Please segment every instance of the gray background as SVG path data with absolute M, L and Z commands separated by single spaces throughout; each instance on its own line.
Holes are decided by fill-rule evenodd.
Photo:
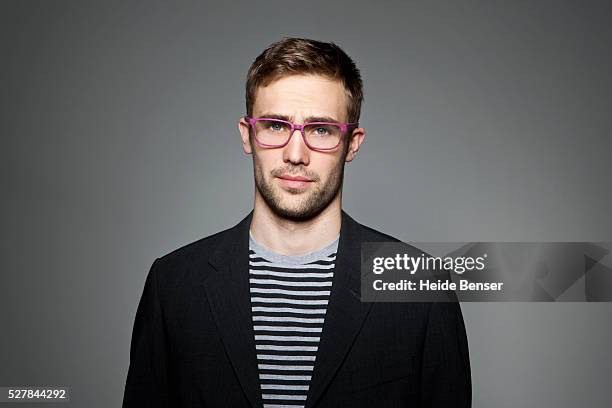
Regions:
M 1 202 L 0 385 L 65 385 L 71 387 L 71 407 L 119 407 L 127 370 L 132 323 L 148 269 L 154 258 L 190 242 L 234 225 L 252 208 L 253 185 L 251 159 L 242 153 L 235 121 L 244 113 L 243 83 L 248 66 L 265 46 L 283 36 L 304 36 L 339 43 L 357 62 L 364 76 L 366 97 L 361 122 L 369 132 L 357 160 L 347 166 L 344 207 L 356 220 L 406 241 L 612 241 L 611 144 L 611 8 L 609 2 L 356 2 L 336 2 L 185 3 L 17 1 L 0 3 Z M 480 303 L 463 305 L 472 360 L 474 407 L 611 407 L 610 380 L 612 369 L 610 314 L 612 304 Z

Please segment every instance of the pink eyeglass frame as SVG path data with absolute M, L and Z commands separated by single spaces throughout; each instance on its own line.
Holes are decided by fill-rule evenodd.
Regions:
M 307 140 L 304 133 L 304 127 L 311 125 L 334 125 L 339 127 L 343 135 L 345 134 L 350 126 L 358 126 L 358 122 L 350 123 L 324 122 L 310 122 L 300 125 L 288 121 L 275 118 L 252 118 L 248 116 L 244 116 L 245 119 L 253 129 L 253 133 L 256 141 L 260 146 L 270 148 L 281 148 L 287 145 L 290 141 L 296 129 L 301 131 L 302 139 L 309 149 L 316 151 L 328 151 L 336 149 L 342 143 L 342 137 L 339 139 L 338 144 L 333 147 L 327 148 L 316 148 L 310 145 Z M 262 143 L 258 140 L 255 128 L 256 123 L 263 120 L 274 121 L 284 123 L 290 126 L 290 135 L 285 143 L 281 145 L 271 145 Z

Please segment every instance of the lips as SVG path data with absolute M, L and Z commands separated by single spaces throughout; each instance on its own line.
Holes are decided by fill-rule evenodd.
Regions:
M 308 182 L 313 181 L 305 177 L 299 176 L 294 176 L 284 175 L 280 175 L 279 178 L 292 181 L 299 181 Z
M 284 174 L 278 177 L 281 186 L 289 190 L 295 191 L 296 190 L 304 190 L 308 188 L 311 184 L 312 180 L 302 176 L 292 176 Z

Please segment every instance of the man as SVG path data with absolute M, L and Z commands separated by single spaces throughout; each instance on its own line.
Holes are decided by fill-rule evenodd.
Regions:
M 149 271 L 135 320 L 123 407 L 468 407 L 471 403 L 471 379 L 465 328 L 458 303 L 366 303 L 360 301 L 360 251 L 362 242 L 398 240 L 357 223 L 341 207 L 344 163 L 354 160 L 367 132 L 357 124 L 363 97 L 361 76 L 353 61 L 335 44 L 289 37 L 271 45 L 256 59 L 249 70 L 246 87 L 247 116 L 238 120 L 243 149 L 253 160 L 255 187 L 254 210 L 234 227 L 205 238 L 157 259 Z

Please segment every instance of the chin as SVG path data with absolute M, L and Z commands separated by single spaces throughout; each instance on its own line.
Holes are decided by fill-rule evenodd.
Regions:
M 273 206 L 273 212 L 282 217 L 288 219 L 296 221 L 301 221 L 306 220 L 311 218 L 315 215 L 313 209 L 305 209 L 301 206 L 301 202 L 296 202 L 295 205 L 291 205 Z
M 304 212 L 303 208 L 298 205 L 283 205 L 285 206 L 281 206 L 277 207 L 278 212 L 282 213 L 283 214 L 290 215 L 293 217 L 298 217 Z

